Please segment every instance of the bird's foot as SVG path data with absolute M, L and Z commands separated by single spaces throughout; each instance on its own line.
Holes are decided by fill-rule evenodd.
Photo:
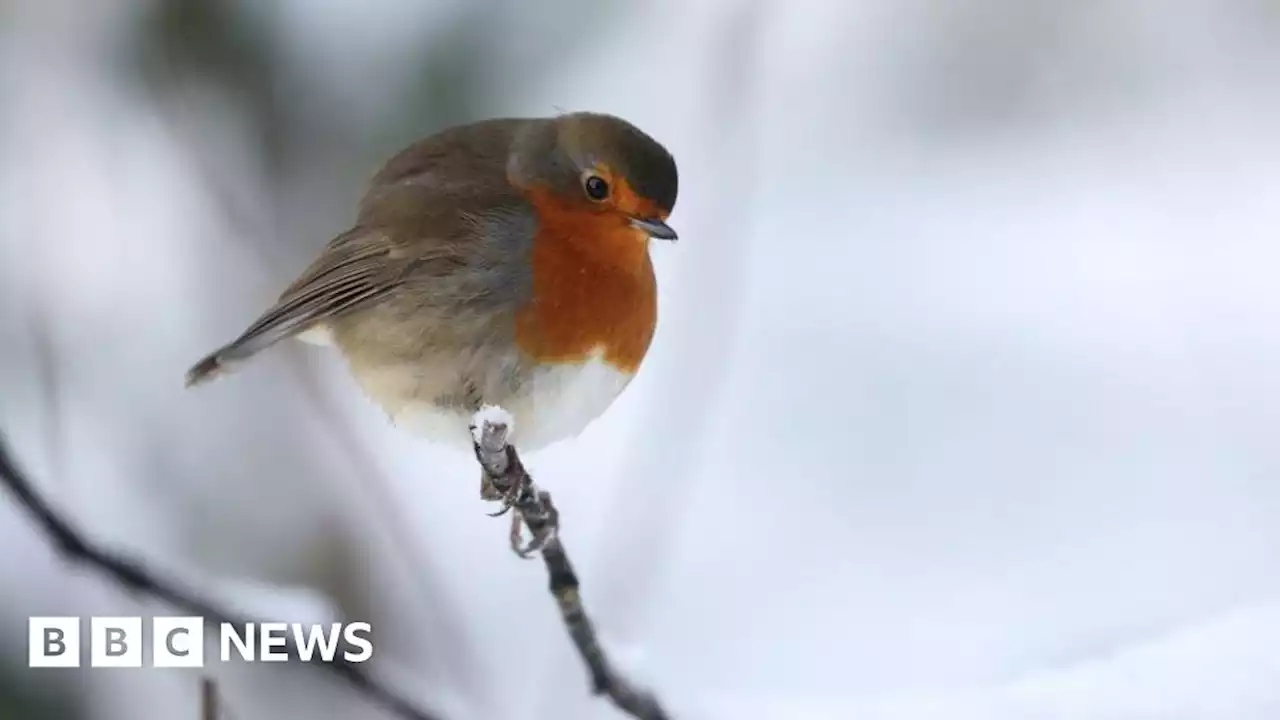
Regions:
M 480 494 L 482 500 L 489 502 L 501 502 L 502 506 L 498 511 L 488 514 L 492 517 L 499 517 L 512 509 L 520 498 L 521 493 L 526 489 L 528 481 L 514 483 L 508 488 L 500 488 L 491 476 L 482 470 L 482 474 Z
M 521 558 L 528 559 L 535 553 L 541 551 L 558 535 L 559 525 L 559 514 L 551 499 L 550 492 L 538 491 L 536 508 L 523 513 L 517 513 L 512 516 L 510 535 L 511 549 Z M 532 537 L 528 543 L 524 545 L 522 528 L 529 525 Z

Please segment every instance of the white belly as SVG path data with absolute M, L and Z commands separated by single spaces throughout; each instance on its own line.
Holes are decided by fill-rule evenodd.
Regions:
M 520 392 L 500 405 L 512 415 L 515 428 L 511 441 L 522 451 L 533 451 L 559 441 L 576 436 L 609 407 L 634 376 L 615 369 L 601 360 L 598 353 L 584 363 L 549 367 L 538 371 L 521 387 Z M 411 403 L 392 418 L 395 425 L 430 440 L 471 450 L 470 414 L 443 409 L 427 403 Z

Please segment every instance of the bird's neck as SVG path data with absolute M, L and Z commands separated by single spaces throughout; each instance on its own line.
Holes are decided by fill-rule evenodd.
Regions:
M 649 245 L 651 241 L 646 233 L 634 227 L 622 216 L 604 211 L 585 210 L 559 198 L 549 191 L 535 188 L 528 192 L 537 216 L 538 242 L 565 256 L 567 262 L 575 262 L 582 265 L 582 270 L 605 269 L 631 274 L 641 274 L 649 268 Z
M 567 210 L 544 198 L 535 200 L 539 227 L 532 251 L 534 298 L 518 320 L 518 339 L 523 347 L 536 357 L 565 362 L 578 362 L 594 352 L 602 352 L 607 363 L 626 372 L 635 372 L 648 347 L 656 320 L 656 284 L 647 246 L 647 239 L 627 224 L 606 215 Z

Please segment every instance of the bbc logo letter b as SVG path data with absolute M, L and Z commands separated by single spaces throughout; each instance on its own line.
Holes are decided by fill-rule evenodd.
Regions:
M 134 668 L 142 666 L 142 619 L 138 617 L 92 617 L 90 623 L 91 667 L 125 667 Z
M 80 648 L 79 639 L 80 621 L 78 617 L 30 617 L 29 622 L 29 667 L 80 667 Z

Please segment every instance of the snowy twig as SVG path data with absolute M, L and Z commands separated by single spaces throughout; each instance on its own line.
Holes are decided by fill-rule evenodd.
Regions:
M 71 561 L 86 564 L 107 575 L 128 590 L 151 596 L 185 612 L 202 617 L 207 625 L 216 627 L 228 622 L 242 627 L 250 619 L 240 617 L 201 597 L 195 592 L 181 588 L 178 583 L 158 577 L 133 560 L 104 550 L 92 544 L 45 499 L 19 469 L 4 439 L 0 433 L 0 482 L 11 491 L 44 531 L 55 548 Z M 336 657 L 332 662 L 311 661 L 312 665 L 327 669 L 347 682 L 358 692 L 404 720 L 438 720 L 438 716 L 422 710 L 365 672 L 357 665 Z M 286 637 L 286 642 L 291 649 L 296 650 L 293 638 Z
M 513 548 L 522 558 L 540 550 L 550 581 L 550 590 L 559 608 L 564 623 L 591 675 L 593 692 L 607 696 L 620 709 L 638 720 L 665 720 L 669 717 L 651 692 L 636 685 L 613 668 L 602 647 L 582 602 L 578 579 L 558 534 L 559 517 L 549 492 L 539 489 L 526 470 L 515 447 L 507 442 L 513 425 L 510 415 L 499 408 L 486 407 L 474 416 L 472 428 L 476 456 L 482 468 L 486 496 L 507 499 L 503 511 L 514 509 L 511 539 Z M 521 522 L 533 534 L 534 540 L 528 547 L 520 548 Z

